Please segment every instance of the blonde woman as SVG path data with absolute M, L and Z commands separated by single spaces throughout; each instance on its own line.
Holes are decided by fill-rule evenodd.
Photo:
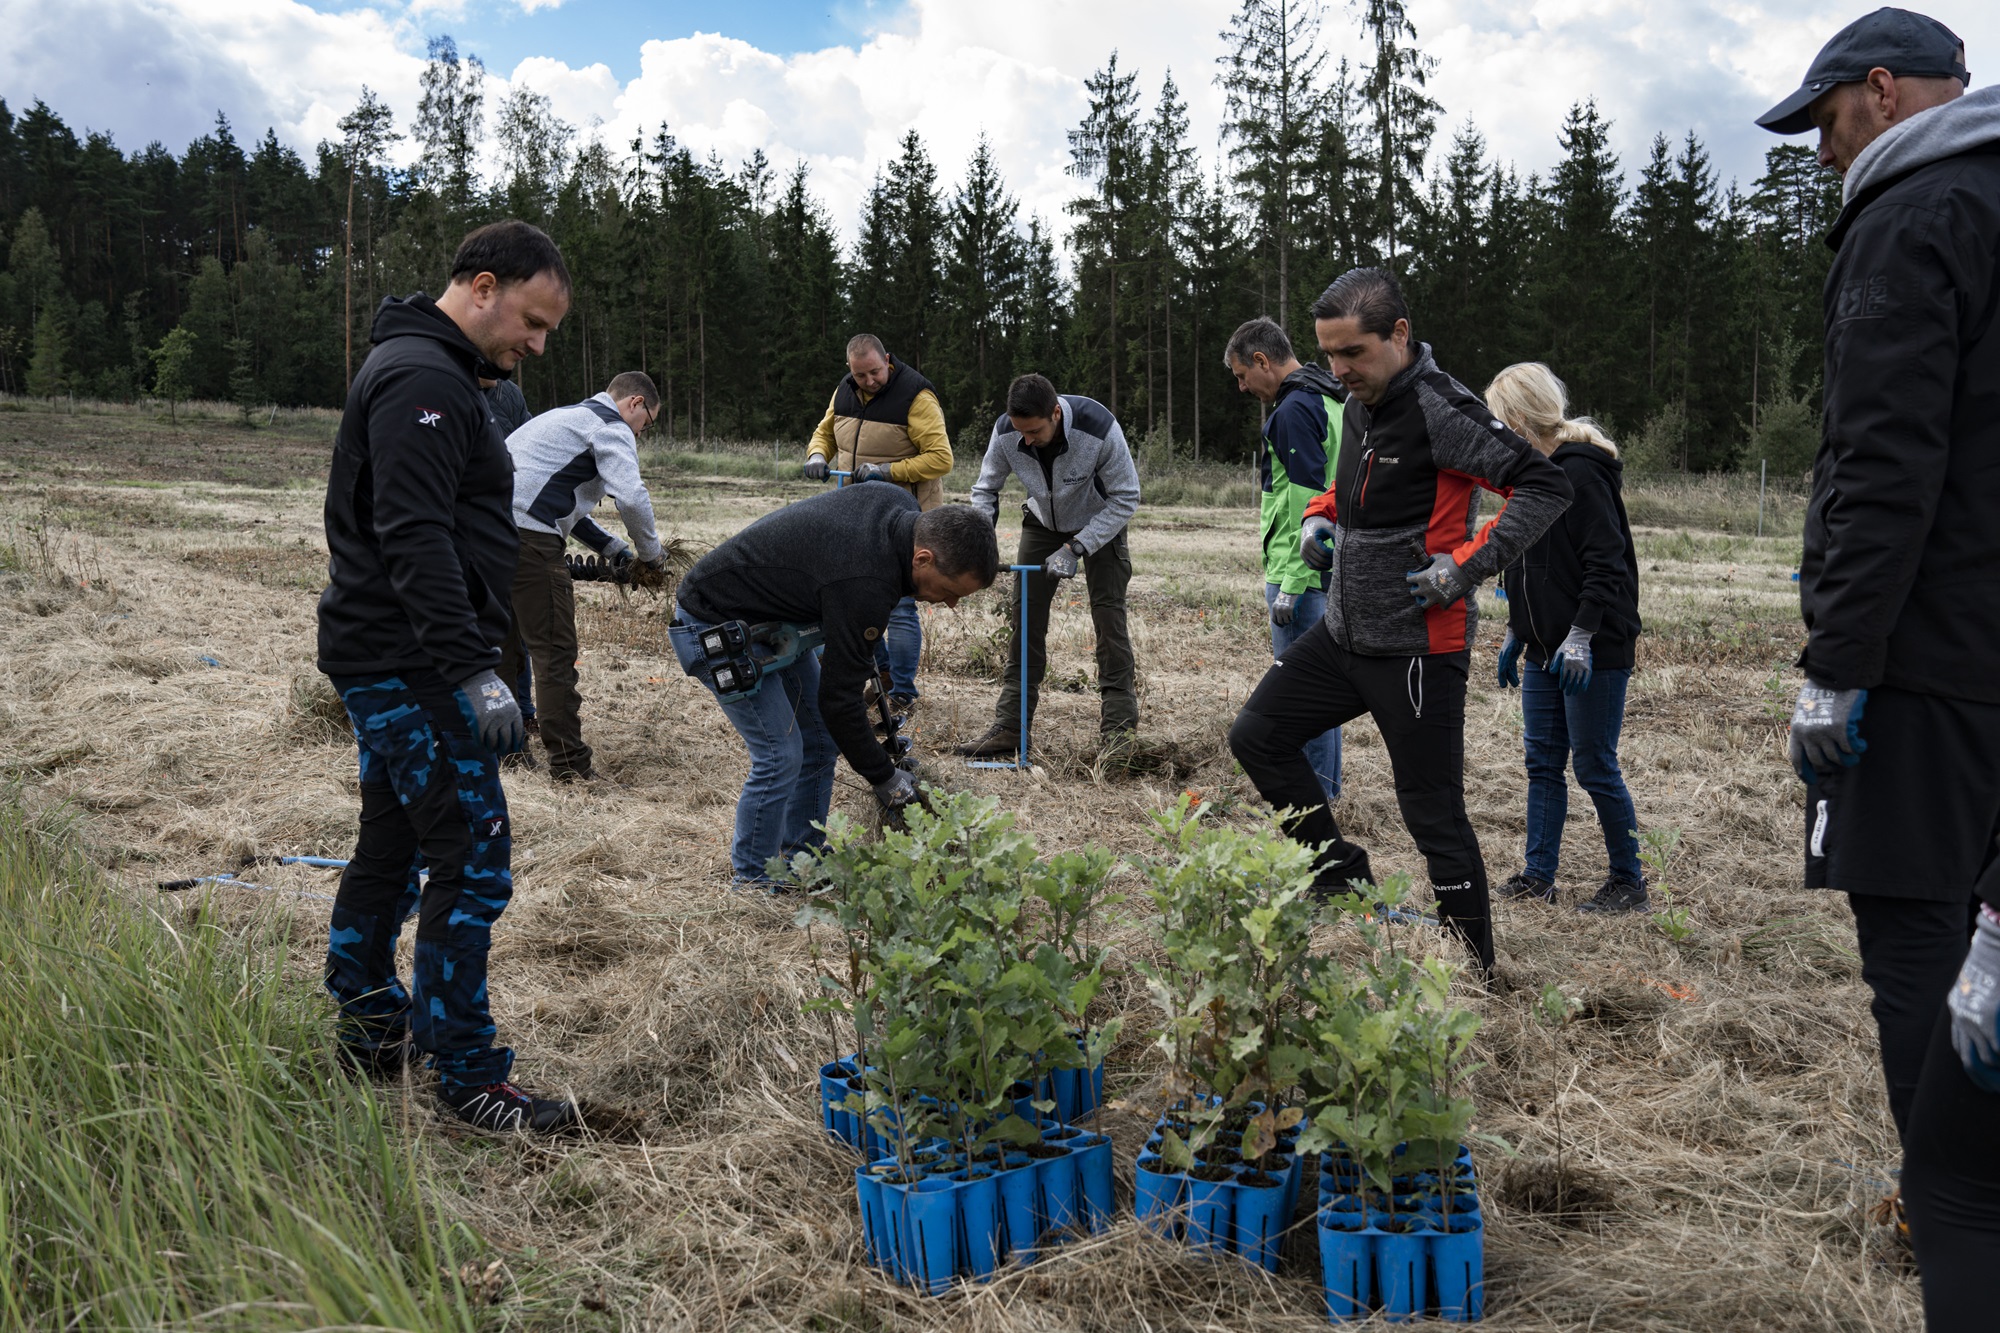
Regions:
M 1649 902 L 1638 853 L 1635 811 L 1616 756 L 1636 638 L 1640 630 L 1636 554 L 1621 494 L 1621 466 L 1615 445 L 1592 420 L 1568 418 L 1565 385 L 1542 363 L 1520 363 L 1501 370 L 1484 394 L 1492 413 L 1563 469 L 1574 491 L 1574 502 L 1502 576 L 1510 623 L 1497 666 L 1500 686 L 1521 688 L 1528 784 L 1526 866 L 1497 889 L 1501 898 L 1555 902 L 1559 855 L 1568 802 L 1566 770 L 1571 767 L 1594 804 L 1604 838 L 1611 873 L 1593 897 L 1577 905 L 1578 911 L 1611 914 L 1645 910 Z

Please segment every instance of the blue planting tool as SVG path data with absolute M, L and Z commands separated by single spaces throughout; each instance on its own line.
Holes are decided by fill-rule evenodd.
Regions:
M 835 470 L 830 469 L 826 475 L 835 479 L 835 488 L 839 490 L 852 475 L 852 471 Z
M 277 893 L 332 902 L 333 896 L 329 895 L 260 884 L 238 879 L 230 872 L 215 875 L 195 877 L 181 880 L 158 882 L 157 889 L 163 892 L 175 892 L 207 885 L 214 885 Z
M 1020 715 L 1017 757 L 1013 762 L 988 761 L 967 761 L 971 768 L 1024 770 L 1029 768 L 1028 652 L 1029 646 L 1028 575 L 1041 570 L 1044 566 L 1015 564 L 1008 567 L 1016 573 L 1019 593 L 1020 613 L 1017 631 L 1020 643 Z

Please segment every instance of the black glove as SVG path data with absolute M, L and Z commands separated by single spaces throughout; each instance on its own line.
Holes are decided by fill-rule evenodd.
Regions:
M 1411 571 L 1405 576 L 1417 608 L 1424 610 L 1449 605 L 1464 596 L 1472 588 L 1472 581 L 1465 576 L 1455 560 L 1447 553 L 1441 552 L 1432 557 L 1429 564 L 1423 568 Z
M 855 482 L 864 482 L 873 481 L 892 482 L 891 464 L 861 463 L 853 471 L 851 480 Z
M 886 781 L 873 787 L 873 792 L 884 810 L 894 812 L 921 798 L 921 793 L 915 777 L 908 770 L 898 767 Z
M 1868 743 L 1857 735 L 1868 691 L 1864 689 L 1836 690 L 1807 681 L 1798 697 L 1790 727 L 1789 758 L 1803 781 L 1813 784 L 1815 771 L 1829 774 L 1837 767 L 1850 767 L 1858 763 Z
M 1079 566 L 1079 557 L 1074 544 L 1070 543 L 1060 548 L 1044 560 L 1043 572 L 1050 577 L 1061 580 L 1073 577 L 1077 574 Z
M 1297 600 L 1297 595 L 1280 591 L 1273 600 L 1268 614 L 1272 625 L 1283 627 L 1291 625 Z
M 1324 572 L 1330 569 L 1333 557 L 1330 545 L 1335 531 L 1336 523 L 1321 516 L 1314 516 L 1304 519 L 1301 530 L 1301 557 L 1307 565 L 1315 570 Z
M 823 482 L 827 480 L 829 473 L 828 463 L 823 456 L 815 455 L 809 457 L 803 467 L 803 474 L 806 479 L 817 482 Z
M 621 543 L 607 553 L 605 559 L 615 574 L 621 574 L 628 569 L 635 559 L 635 553 L 632 548 Z
M 477 738 L 484 747 L 498 754 L 508 754 L 521 750 L 525 744 L 526 731 L 522 713 L 513 693 L 490 668 L 464 680 L 457 687 L 470 701 L 477 726 Z
M 1521 688 L 1519 662 L 1525 646 L 1509 627 L 1498 657 L 1496 677 L 1498 684 L 1503 688 Z

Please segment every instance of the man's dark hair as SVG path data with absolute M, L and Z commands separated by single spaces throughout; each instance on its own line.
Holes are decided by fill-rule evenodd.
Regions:
M 484 225 L 465 236 L 455 254 L 450 272 L 451 282 L 470 281 L 482 272 L 491 272 L 502 286 L 529 280 L 544 272 L 550 273 L 566 293 L 571 287 L 571 279 L 558 247 L 546 233 L 531 224 L 514 219 Z
M 1295 354 L 1290 340 L 1283 328 L 1267 316 L 1259 316 L 1243 323 L 1232 333 L 1226 345 L 1224 355 L 1225 365 L 1232 367 L 1237 364 L 1250 366 L 1254 355 L 1262 353 L 1273 366 L 1283 365 L 1295 359 Z
M 645 372 L 629 371 L 615 376 L 607 387 L 606 392 L 615 403 L 636 394 L 640 395 L 648 412 L 657 412 L 660 405 L 660 395 L 654 382 Z
M 846 346 L 846 358 L 851 361 L 865 352 L 872 352 L 886 360 L 888 356 L 885 345 L 879 337 L 870 333 L 860 333 L 851 337 Z
M 1036 373 L 1028 373 L 1018 377 L 1010 384 L 1006 399 L 1006 411 L 1009 416 L 1030 419 L 1044 419 L 1054 417 L 1060 400 L 1053 385 L 1046 377 Z
M 1391 337 L 1396 320 L 1409 320 L 1409 311 L 1398 281 L 1392 273 L 1382 268 L 1354 268 L 1336 278 L 1314 302 L 1310 310 L 1314 320 L 1356 318 L 1363 331 L 1385 339 Z
M 938 573 L 954 580 L 968 573 L 977 575 L 981 587 L 990 586 L 997 576 L 1000 564 L 996 528 L 979 509 L 967 504 L 948 504 L 920 513 L 914 531 L 915 547 L 932 551 Z

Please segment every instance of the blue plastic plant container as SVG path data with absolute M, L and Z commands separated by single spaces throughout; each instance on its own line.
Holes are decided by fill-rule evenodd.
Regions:
M 1135 1174 L 1135 1213 L 1139 1220 L 1161 1235 L 1175 1238 L 1180 1234 L 1186 1177 L 1183 1173 L 1167 1170 L 1163 1159 L 1156 1153 L 1142 1152 L 1137 1159 Z
M 1067 1124 L 1078 1118 L 1079 1088 L 1079 1069 L 1054 1069 L 1048 1076 L 1055 1108 L 1052 1113 L 1056 1121 Z
M 1020 1153 L 1008 1153 L 1005 1158 L 1007 1167 L 996 1175 L 1006 1256 L 1013 1262 L 1024 1264 L 1034 1262 L 1039 1238 L 1039 1224 L 1037 1216 L 1037 1189 L 1039 1181 L 1034 1159 Z
M 865 1261 L 870 1265 L 894 1275 L 893 1244 L 882 1202 L 882 1189 L 878 1176 L 864 1165 L 854 1170 L 859 1210 L 862 1217 Z
M 1367 1215 L 1357 1210 L 1352 1212 L 1323 1211 L 1319 1216 L 1317 1226 L 1324 1291 L 1329 1319 L 1339 1321 L 1367 1317 L 1374 1295 L 1373 1239 L 1378 1234 L 1366 1227 Z
M 1187 1207 L 1186 1240 L 1190 1247 L 1200 1250 L 1222 1251 L 1229 1249 L 1233 1239 L 1232 1210 L 1236 1188 L 1233 1176 L 1222 1180 L 1205 1180 L 1190 1174 L 1187 1178 Z
M 953 1173 L 950 1178 L 957 1187 L 959 1251 L 956 1266 L 958 1273 L 976 1280 L 989 1280 L 996 1272 L 1003 1251 L 998 1183 L 996 1174 L 982 1167 Z
M 849 1060 L 838 1060 L 822 1066 L 819 1072 L 819 1079 L 823 1126 L 830 1136 L 857 1150 L 861 1149 L 861 1129 L 858 1115 L 845 1109 L 843 1104 L 851 1091 L 847 1081 L 855 1075 L 854 1065 Z
M 1440 1230 L 1427 1236 L 1437 1304 L 1442 1319 L 1460 1322 L 1479 1321 L 1483 1316 L 1483 1222 L 1475 1209 L 1465 1213 L 1454 1212 L 1448 1230 Z
M 1102 1134 L 1087 1134 L 1066 1142 L 1077 1167 L 1081 1220 L 1088 1231 L 1095 1233 L 1108 1228 L 1115 1206 L 1112 1147 L 1110 1140 Z
M 1042 1236 L 1078 1229 L 1081 1218 L 1078 1195 L 1079 1180 L 1077 1159 L 1064 1141 L 1052 1145 L 1066 1149 L 1062 1155 L 1035 1158 L 1033 1169 L 1037 1178 L 1038 1214 Z
M 1287 1187 L 1283 1177 L 1271 1176 L 1272 1183 L 1267 1186 L 1249 1184 L 1250 1173 L 1245 1173 L 1229 1184 L 1233 1193 L 1232 1226 L 1232 1247 L 1241 1257 L 1270 1271 L 1276 1271 L 1289 1215 L 1286 1211 Z
M 1422 1214 L 1396 1214 L 1393 1221 L 1405 1228 L 1399 1232 L 1386 1229 L 1391 1218 L 1376 1214 L 1372 1219 L 1378 1229 L 1374 1241 L 1378 1285 L 1384 1317 L 1390 1322 L 1405 1322 L 1421 1318 L 1428 1300 L 1428 1277 L 1433 1220 Z
M 944 1178 L 928 1177 L 907 1185 L 883 1184 L 883 1200 L 893 1215 L 902 1254 L 903 1281 L 931 1295 L 943 1295 L 951 1285 L 959 1245 L 957 1233 L 958 1203 L 956 1184 Z

